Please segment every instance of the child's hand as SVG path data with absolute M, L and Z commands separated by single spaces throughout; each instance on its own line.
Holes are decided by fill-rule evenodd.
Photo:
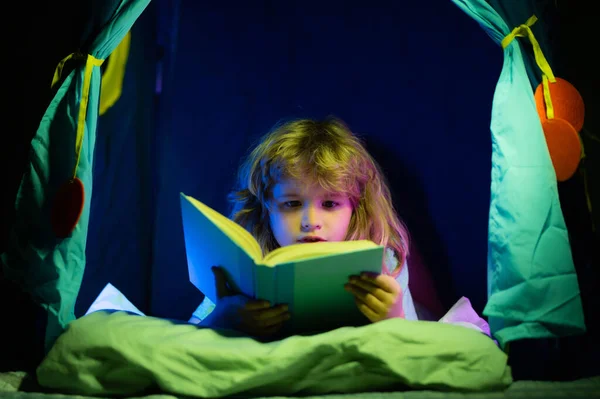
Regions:
M 237 329 L 250 335 L 263 338 L 267 338 L 274 335 L 281 329 L 283 322 L 291 318 L 286 305 L 271 306 L 269 302 L 260 300 L 249 300 L 246 304 L 239 312 L 239 323 Z
M 290 316 L 285 305 L 271 306 L 267 301 L 259 300 L 253 300 L 241 294 L 235 292 L 228 286 L 226 277 L 222 269 L 214 266 L 213 270 L 217 292 L 217 301 L 216 306 L 212 313 L 205 320 L 205 324 L 215 327 L 234 329 L 252 336 L 266 338 L 273 335 L 280 330 L 284 321 L 289 319 Z
M 375 322 L 386 319 L 397 317 L 404 317 L 402 305 L 402 291 L 400 285 L 393 277 L 381 274 L 376 276 L 364 272 L 361 276 L 351 276 L 348 284 L 345 285 L 345 289 L 353 295 L 358 308 L 371 322 Z

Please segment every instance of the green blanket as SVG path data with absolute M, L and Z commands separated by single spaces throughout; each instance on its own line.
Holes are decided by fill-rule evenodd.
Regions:
M 420 388 L 469 391 L 504 389 L 513 381 L 506 356 L 486 335 L 464 327 L 439 323 L 394 319 L 357 328 L 348 327 L 313 336 L 296 336 L 272 343 L 262 343 L 229 331 L 214 331 L 187 324 L 179 325 L 163 319 L 130 315 L 122 312 L 112 313 L 96 312 L 74 321 L 60 337 L 37 370 L 38 381 L 42 386 L 63 392 L 85 395 L 132 395 L 155 389 L 171 394 L 204 397 L 219 397 L 237 394 L 252 395 L 279 395 L 343 393 L 410 388 Z

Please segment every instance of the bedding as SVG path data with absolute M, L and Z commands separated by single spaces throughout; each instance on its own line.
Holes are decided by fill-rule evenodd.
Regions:
M 271 343 L 263 343 L 227 330 L 216 331 L 189 324 L 175 324 L 167 320 L 118 312 L 98 311 L 74 321 L 58 340 L 37 370 L 38 383 L 43 387 L 80 395 L 138 395 L 155 388 L 162 392 L 176 395 L 205 397 L 279 395 L 306 395 L 361 392 L 408 388 L 469 391 L 501 390 L 510 385 L 512 379 L 506 356 L 488 336 L 470 328 L 442 323 L 393 319 L 357 328 L 347 327 L 312 336 L 295 336 Z
M 344 394 L 335 394 L 323 396 L 306 396 L 302 399 L 439 399 L 443 398 L 454 399 L 502 399 L 506 398 L 515 399 L 534 398 L 587 399 L 600 398 L 600 376 L 592 378 L 563 382 L 519 381 L 513 383 L 506 389 L 502 391 L 482 392 L 443 392 L 428 390 L 400 391 L 392 392 L 375 392 Z M 19 382 L 28 376 L 23 372 L 15 372 L 13 373 L 0 373 L 0 396 L 4 399 L 97 399 L 97 397 L 89 397 L 55 393 L 25 392 L 19 390 Z M 149 394 L 145 396 L 127 397 L 121 399 L 178 399 L 178 397 L 170 394 Z M 292 397 L 279 396 L 270 399 L 291 399 Z

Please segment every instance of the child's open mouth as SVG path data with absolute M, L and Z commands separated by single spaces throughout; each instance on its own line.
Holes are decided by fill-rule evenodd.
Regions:
M 304 243 L 312 243 L 317 242 L 326 241 L 326 240 L 320 237 L 315 236 L 311 236 L 309 237 L 304 237 L 298 240 L 299 242 Z

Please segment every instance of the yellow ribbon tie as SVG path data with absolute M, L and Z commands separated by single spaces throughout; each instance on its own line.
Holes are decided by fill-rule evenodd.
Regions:
M 83 83 L 78 116 L 77 123 L 76 143 L 75 147 L 76 159 L 72 178 L 75 180 L 80 157 L 85 128 L 85 121 L 87 113 L 87 109 L 89 98 L 91 79 L 94 67 L 100 67 L 105 60 L 98 59 L 89 54 L 85 55 L 81 53 L 77 52 L 64 58 L 58 65 L 55 71 L 52 83 L 53 88 L 61 79 L 63 69 L 66 63 L 70 60 L 86 60 Z
M 551 68 L 542 52 L 541 48 L 530 27 L 537 21 L 537 17 L 534 15 L 523 24 L 513 29 L 511 33 L 504 38 L 501 43 L 502 48 L 504 49 L 517 37 L 527 37 L 530 41 L 533 47 L 534 55 L 536 63 L 542 72 L 542 79 L 544 98 L 546 106 L 547 119 L 554 119 L 554 113 L 551 99 L 548 80 L 551 83 L 555 83 L 556 79 Z
M 542 87 L 544 100 L 546 107 L 546 115 L 548 119 L 554 119 L 554 114 L 552 101 L 550 93 L 549 83 L 548 80 L 549 80 L 546 74 L 542 74 Z
M 51 85 L 51 88 L 54 88 L 59 81 L 61 80 L 63 73 L 64 66 L 71 60 L 76 61 L 80 61 L 85 59 L 85 55 L 79 52 L 76 52 L 69 55 L 60 61 L 58 65 L 55 70 L 55 71 Z
M 537 20 L 537 17 L 533 14 L 525 23 L 513 29 L 511 33 L 504 38 L 501 43 L 503 50 L 517 37 L 527 37 L 532 44 L 536 63 L 542 72 L 542 86 L 547 118 L 554 119 L 554 111 L 549 87 L 549 83 L 555 83 L 556 79 L 547 61 L 544 56 L 540 46 L 530 28 Z M 586 169 L 584 166 L 581 170 L 583 176 L 584 188 L 588 210 L 592 215 L 592 205 L 588 185 Z M 578 134 L 581 146 L 581 153 L 580 160 L 586 159 L 585 149 L 581 138 Z M 592 218 L 592 230 L 596 232 L 596 226 Z M 598 139 L 590 135 L 591 139 L 598 140 Z M 582 132 L 586 133 L 585 128 Z

